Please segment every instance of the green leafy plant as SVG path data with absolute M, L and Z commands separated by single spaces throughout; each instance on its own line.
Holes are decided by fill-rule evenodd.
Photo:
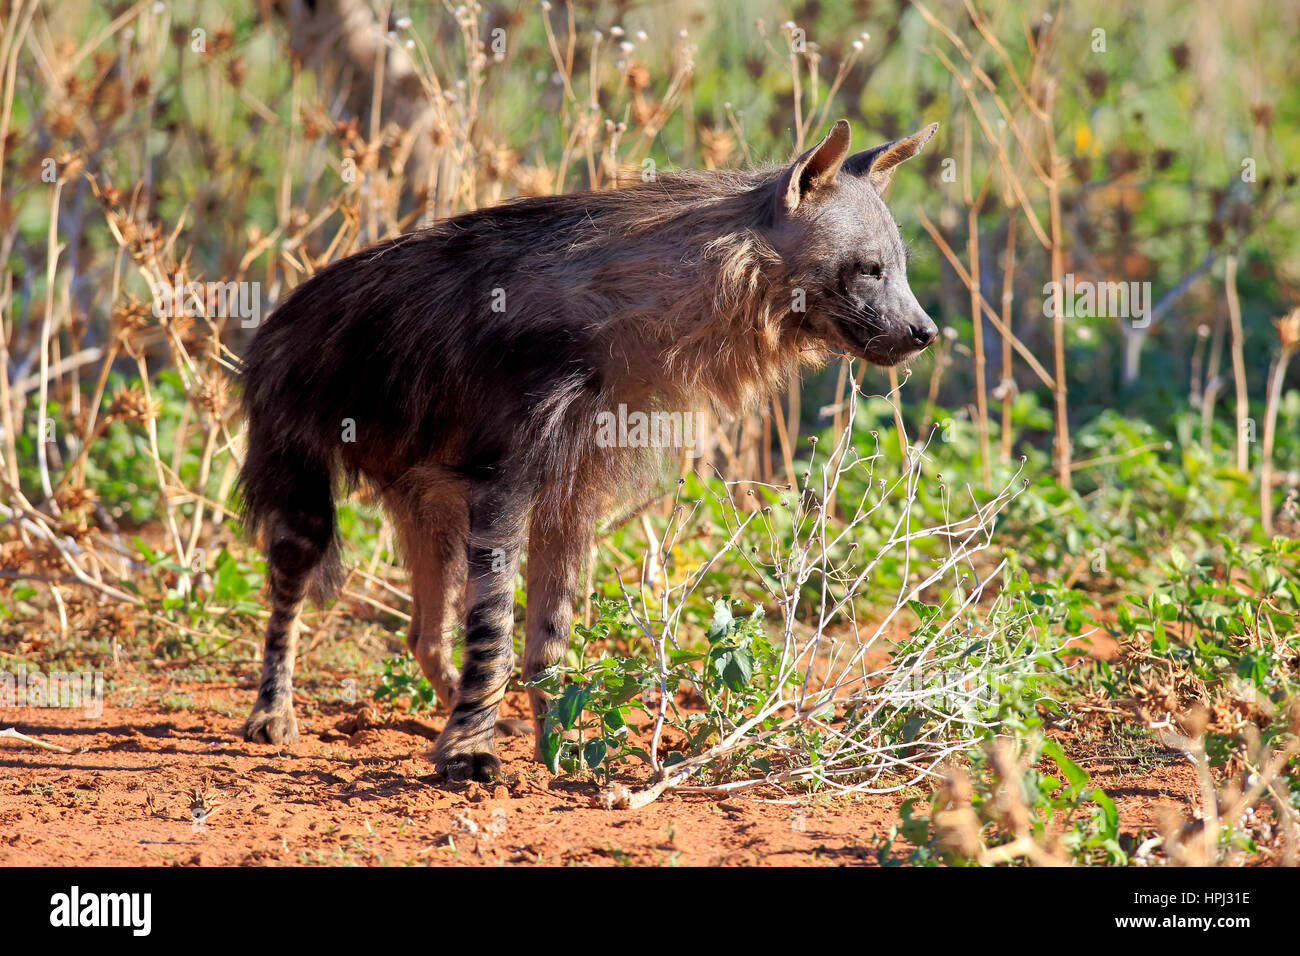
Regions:
M 399 699 L 405 698 L 407 712 L 412 714 L 429 711 L 437 705 L 437 699 L 435 691 L 414 660 L 408 655 L 385 657 L 382 663 L 382 674 L 373 696 L 376 701 L 387 701 L 395 708 Z
M 551 696 L 544 718 L 540 744 L 543 757 L 552 772 L 601 771 L 608 783 L 615 765 L 633 756 L 649 761 L 648 753 L 630 743 L 630 718 L 634 708 L 647 709 L 640 696 L 653 684 L 653 677 L 637 659 L 604 653 L 612 632 L 623 624 L 614 603 L 593 594 L 595 622 L 589 627 L 578 623 L 573 629 L 580 643 L 575 656 L 576 664 L 561 663 L 541 671 L 529 684 Z M 587 650 L 594 643 L 602 652 L 589 660 Z
M 574 626 L 580 644 L 575 665 L 559 664 L 539 674 L 531 684 L 552 696 L 544 720 L 542 754 L 553 771 L 602 770 L 607 783 L 615 766 L 632 756 L 650 764 L 648 751 L 633 742 L 631 718 L 638 712 L 652 719 L 655 711 L 648 699 L 666 692 L 670 722 L 687 740 L 683 750 L 669 751 L 663 764 L 670 767 L 689 756 L 697 755 L 740 721 L 766 694 L 779 673 L 779 657 L 763 632 L 761 606 L 741 618 L 732 614 L 732 601 L 716 599 L 702 650 L 674 649 L 668 653 L 667 669 L 661 679 L 639 659 L 605 652 L 613 629 L 626 626 L 615 603 L 594 596 L 597 619 L 591 627 Z M 681 691 L 696 693 L 703 704 L 698 713 L 683 711 L 677 699 Z M 588 658 L 587 651 L 592 644 L 603 650 L 595 658 Z

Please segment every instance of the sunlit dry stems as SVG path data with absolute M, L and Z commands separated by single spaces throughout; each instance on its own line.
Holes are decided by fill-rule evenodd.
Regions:
M 40 341 L 36 447 L 41 486 L 49 506 L 57 513 L 58 505 L 53 500 L 53 490 L 49 476 L 47 419 L 48 413 L 49 358 L 51 337 L 56 331 L 53 326 L 54 304 L 54 293 L 59 256 L 63 248 L 58 242 L 59 204 L 64 181 L 61 177 L 55 184 L 51 199 L 51 212 L 48 230 L 45 308 L 42 320 Z
M 158 484 L 159 505 L 161 505 L 167 528 L 179 563 L 187 563 L 188 559 L 176 521 L 174 501 L 167 493 L 167 483 L 158 442 L 156 422 L 157 418 L 152 397 L 150 392 L 148 371 L 143 356 L 137 356 L 137 366 L 140 377 L 140 387 L 150 411 L 144 415 L 142 423 L 148 438 L 150 457 Z
M 1277 749 L 1263 741 L 1253 724 L 1244 724 L 1245 741 L 1238 744 L 1245 769 L 1247 786 L 1243 789 L 1231 781 L 1221 786 L 1214 780 L 1205 744 L 1207 715 L 1203 708 L 1158 718 L 1140 701 L 1129 701 L 1128 705 L 1165 746 L 1182 753 L 1192 764 L 1197 774 L 1202 822 L 1200 827 L 1186 825 L 1172 818 L 1164 827 L 1165 852 L 1174 865 L 1208 866 L 1229 862 L 1230 848 L 1220 850 L 1220 840 L 1226 830 L 1230 831 L 1238 825 L 1246 811 L 1255 807 L 1268 795 L 1271 804 L 1278 793 L 1275 782 L 1284 769 L 1300 750 L 1300 739 L 1293 738 Z M 1274 803 L 1289 841 L 1297 834 L 1294 810 L 1279 809 Z M 1293 853 L 1295 843 L 1287 843 Z
M 380 137 L 380 124 L 384 90 L 384 74 L 387 61 L 387 44 L 378 41 L 374 48 L 370 111 L 369 144 L 378 144 Z M 373 199 L 366 203 L 366 209 L 370 212 L 368 237 L 370 244 L 378 241 L 382 234 L 377 221 L 379 211 Z M 381 3 L 376 18 L 376 30 L 383 30 L 389 21 L 390 7 L 388 3 Z M 371 190 L 375 190 L 375 184 L 372 179 L 369 184 Z
M 72 556 L 71 549 L 77 546 L 66 540 L 50 527 L 47 517 L 36 510 L 16 489 L 10 488 L 9 493 L 17 508 L 12 508 L 0 503 L 0 516 L 14 521 L 21 526 L 24 532 L 50 544 L 77 580 L 87 586 L 116 600 L 143 606 L 147 603 L 137 597 L 105 584 L 88 574 Z
M 794 128 L 796 132 L 795 153 L 803 151 L 807 130 L 803 121 L 803 95 L 798 55 L 792 45 L 788 55 L 789 63 L 789 72 L 793 83 L 792 99 L 795 116 Z
M 0 288 L 0 427 L 3 427 L 5 439 L 3 473 L 8 484 L 16 489 L 19 484 L 19 477 L 16 448 L 16 418 L 10 383 L 10 358 L 8 345 L 15 323 L 11 320 L 6 323 L 5 318 L 12 304 L 12 274 L 5 271 Z
M 1244 473 L 1249 471 L 1249 445 L 1251 436 L 1248 428 L 1249 406 L 1244 357 L 1244 336 L 1237 284 L 1237 255 L 1235 251 L 1225 257 L 1225 291 L 1231 334 L 1231 353 L 1234 382 L 1236 387 L 1236 468 Z
M 820 113 L 817 117 L 816 126 L 820 127 L 825 125 L 828 119 L 829 111 L 841 86 L 862 53 L 863 46 L 861 40 L 852 44 L 843 60 L 838 64 L 836 74 L 830 85 Z M 864 33 L 861 38 L 867 38 Z
M 969 277 L 968 289 L 970 294 L 975 374 L 976 419 L 981 471 L 985 490 L 991 489 L 992 482 L 989 449 L 986 365 L 981 305 L 984 300 L 982 293 L 979 233 L 979 216 L 991 182 L 991 171 L 986 176 L 978 196 L 973 195 L 970 124 L 968 115 L 964 123 L 962 190 L 967 206 Z
M 1012 447 L 1012 407 L 1016 394 L 1016 388 L 1012 365 L 1012 335 L 1014 284 L 1016 269 L 1016 219 L 1012 213 L 1009 197 L 1005 202 L 1008 211 L 1007 232 L 1004 254 L 1002 294 L 1001 300 L 1002 320 L 1008 334 L 1002 336 L 1002 359 L 1000 388 L 1002 407 L 1000 445 L 1000 458 L 1004 464 L 1010 462 Z
M 1057 153 L 1054 124 L 1055 80 L 1047 80 L 1046 84 L 1042 120 L 1047 147 L 1050 173 L 1047 184 L 1051 236 L 1050 249 L 1051 272 L 1055 299 L 1053 326 L 1054 386 L 1057 480 L 1066 489 L 1072 486 L 1071 460 L 1072 456 L 1069 425 L 1067 383 L 1065 363 L 1065 313 L 1061 292 L 1064 280 L 1064 253 L 1062 235 L 1059 178 L 1062 163 Z
M 788 427 L 781 405 L 779 396 L 773 396 L 772 400 L 773 414 L 777 436 L 784 466 L 787 483 L 793 491 L 797 483 L 796 475 L 791 444 L 791 432 Z M 791 386 L 790 392 L 797 393 L 798 389 L 797 383 Z M 797 400 L 793 394 L 790 399 L 792 404 Z M 797 439 L 797 429 L 792 435 Z M 792 417 L 797 425 L 797 416 Z
M 39 0 L 15 0 L 5 20 L 3 33 L 0 37 L 0 72 L 3 76 L 3 86 L 0 90 L 0 194 L 3 194 L 5 161 L 9 137 L 13 103 L 16 90 L 16 79 L 19 57 L 33 17 L 40 4 Z
M 1044 248 L 1050 249 L 1051 241 L 1041 224 L 1037 214 L 1021 180 L 1015 171 L 1009 155 L 1001 139 L 995 136 L 992 127 L 981 108 L 973 87 L 968 78 L 958 72 L 956 67 L 942 51 L 936 48 L 931 48 L 935 55 L 953 75 L 966 95 L 986 141 L 994 148 L 995 156 L 1004 172 L 1006 181 L 1014 194 L 1035 236 Z
M 347 588 L 342 588 L 339 593 L 347 599 L 376 608 L 388 614 L 401 621 L 409 623 L 411 615 L 390 604 L 379 600 L 370 595 Z
M 1000 333 L 1008 340 L 1047 388 L 1055 388 L 1055 380 L 1034 354 L 1003 322 L 987 301 L 980 295 L 980 307 L 983 313 Z M 957 274 L 960 281 L 969 288 L 971 281 L 970 275 L 936 226 L 922 211 L 918 211 L 919 222 L 935 242 L 941 252 Z
M 897 439 L 899 444 L 900 460 L 906 463 L 909 457 L 909 448 L 901 408 L 897 395 L 901 387 L 898 375 L 897 369 L 891 367 L 888 371 L 888 376 L 890 387 L 889 398 L 893 411 Z
M 961 54 L 977 77 L 993 94 L 1004 121 L 1012 131 L 1047 191 L 1050 235 L 1045 233 L 1004 145 L 994 133 L 970 79 L 939 49 L 932 50 L 962 89 L 986 140 L 993 149 L 1003 170 L 1006 185 L 1016 198 L 1037 239 L 1050 254 L 1052 278 L 1059 290 L 1064 268 L 1059 187 L 1062 165 L 1055 146 L 1054 106 L 1055 90 L 1053 79 L 1045 80 L 1041 97 L 1035 95 L 1023 84 L 1002 47 L 995 43 L 994 47 L 1005 62 L 1023 102 L 1042 126 L 1048 154 L 1046 169 L 1039 165 L 1014 118 L 987 75 L 977 65 L 965 43 L 918 1 L 915 6 L 929 24 L 943 34 Z M 1056 313 L 1053 325 L 1054 372 L 1052 382 L 1055 409 L 1056 457 L 1057 481 L 1065 487 L 1071 485 L 1071 450 L 1065 369 L 1064 318 L 1058 297 Z M 1051 45 L 1049 38 L 1032 49 L 1031 73 L 1041 65 Z M 979 13 L 968 5 L 968 14 L 987 41 L 990 32 Z M 970 289 L 979 277 L 967 273 L 964 281 Z M 974 312 L 982 311 L 987 304 L 981 301 Z M 1004 335 L 1010 335 L 1010 329 L 1001 328 Z
M 1031 91 L 1026 87 L 1009 55 L 990 27 L 986 18 L 976 10 L 970 0 L 963 0 L 973 23 L 986 41 L 998 54 L 1006 71 L 1017 91 L 1020 103 L 1042 122 L 1046 117 L 1046 112 Z M 1050 175 L 1037 160 L 1031 145 L 1002 97 L 998 94 L 996 86 L 964 48 L 960 48 L 972 71 L 993 95 L 993 99 L 1008 127 L 1016 138 L 1021 149 L 1023 158 L 1027 160 L 1036 175 L 1045 186 Z M 1031 48 L 1032 58 L 1029 69 L 1031 84 L 1033 74 L 1040 66 L 1039 56 L 1046 49 L 1046 45 L 1039 45 Z
M 1262 451 L 1260 485 L 1260 502 L 1264 533 L 1271 536 L 1273 532 L 1273 504 L 1272 499 L 1273 455 L 1278 409 L 1281 401 L 1283 384 L 1289 363 L 1300 348 L 1300 306 L 1275 322 L 1279 335 L 1279 353 L 1271 364 L 1268 386 Z
M 196 492 L 190 531 L 184 552 L 187 558 L 192 558 L 198 546 L 200 536 L 203 530 L 205 518 L 205 502 L 202 496 L 203 490 L 207 487 L 213 455 L 217 444 L 218 430 L 210 421 L 205 430 L 202 450 L 200 454 L 199 468 L 194 485 Z M 178 468 L 173 468 L 173 472 L 178 472 Z
M 984 506 L 972 499 L 974 514 L 926 527 L 914 527 L 910 517 L 919 486 L 923 447 L 904 456 L 904 472 L 877 498 L 873 471 L 880 452 L 864 459 L 851 449 L 854 401 L 849 401 L 847 419 L 832 448 L 823 456 L 813 444 L 812 467 L 799 489 L 789 491 L 793 522 L 788 536 L 777 535 L 765 507 L 743 513 L 730 489 L 770 486 L 744 482 L 725 482 L 729 494 L 719 500 L 729 527 L 725 541 L 711 549 L 711 556 L 679 583 L 665 576 L 654 614 L 648 612 L 645 587 L 638 602 L 623 593 L 634 622 L 656 647 L 656 667 L 660 690 L 651 761 L 655 776 L 644 789 L 614 788 L 603 797 L 608 806 L 641 807 L 667 790 L 718 792 L 815 782 L 838 792 L 884 792 L 936 775 L 933 763 L 969 745 L 969 735 L 986 725 L 972 716 L 944 710 L 911 685 L 923 666 L 957 667 L 939 689 L 960 698 L 975 675 L 959 666 L 965 658 L 952 650 L 936 651 L 983 597 L 986 583 L 998 579 L 1003 563 L 978 576 L 910 663 L 868 667 L 865 658 L 909 601 L 969 564 L 990 543 L 991 522 L 1015 493 L 1010 484 Z M 768 594 L 782 615 L 778 672 L 761 704 L 719 729 L 715 744 L 666 770 L 656 753 L 668 715 L 666 644 L 676 644 L 684 610 L 712 567 L 726 554 L 732 554 Z M 906 586 L 868 633 L 860 633 L 852 605 L 883 555 L 901 548 Z M 852 540 L 893 494 L 904 507 L 875 556 L 866 556 L 866 570 L 854 566 Z M 729 766 L 735 773 L 734 755 L 757 746 L 765 747 L 782 762 L 764 774 L 713 784 L 696 776 L 709 767 Z M 874 732 L 904 708 L 916 708 L 934 718 L 934 727 L 901 751 Z M 867 489 L 846 518 L 839 522 L 826 504 L 844 476 L 854 469 L 866 469 Z M 912 576 L 910 552 L 918 540 L 936 535 L 949 543 L 947 553 Z M 654 553 L 669 554 L 695 515 L 695 508 L 675 509 Z M 818 729 L 825 740 L 815 764 L 786 738 L 798 726 Z M 844 708 L 852 703 L 859 709 L 845 726 L 818 716 L 824 707 Z M 745 546 L 757 531 L 763 550 Z M 806 590 L 815 585 L 816 596 L 809 601 Z

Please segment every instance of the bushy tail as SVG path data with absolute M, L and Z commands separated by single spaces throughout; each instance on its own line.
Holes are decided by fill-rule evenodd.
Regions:
M 270 573 L 309 581 L 311 598 L 319 606 L 337 593 L 342 577 L 333 494 L 333 462 L 302 444 L 272 433 L 250 408 L 248 452 L 239 478 L 242 515 L 247 532 L 264 538 Z

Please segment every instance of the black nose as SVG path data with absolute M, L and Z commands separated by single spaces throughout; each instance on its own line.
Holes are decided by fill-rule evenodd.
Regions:
M 918 348 L 924 348 L 933 342 L 937 336 L 938 330 L 934 322 L 927 317 L 910 324 L 909 330 L 912 341 Z

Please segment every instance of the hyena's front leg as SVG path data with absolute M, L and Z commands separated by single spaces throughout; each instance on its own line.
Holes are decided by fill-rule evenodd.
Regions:
M 588 555 L 592 533 L 590 522 L 571 516 L 561 516 L 539 509 L 533 513 L 530 527 L 526 590 L 527 597 L 525 657 L 522 676 L 526 682 L 559 660 L 568 647 L 574 601 Z M 536 760 L 542 761 L 543 717 L 549 702 L 548 695 L 535 688 L 529 688 L 529 694 L 534 723 Z
M 529 503 L 527 495 L 501 481 L 478 483 L 470 490 L 465 639 L 460 683 L 452 713 L 438 740 L 434 754 L 436 769 L 449 779 L 491 780 L 501 772 L 494 745 L 497 710 L 513 668 L 514 658 L 512 644 L 515 584 Z

